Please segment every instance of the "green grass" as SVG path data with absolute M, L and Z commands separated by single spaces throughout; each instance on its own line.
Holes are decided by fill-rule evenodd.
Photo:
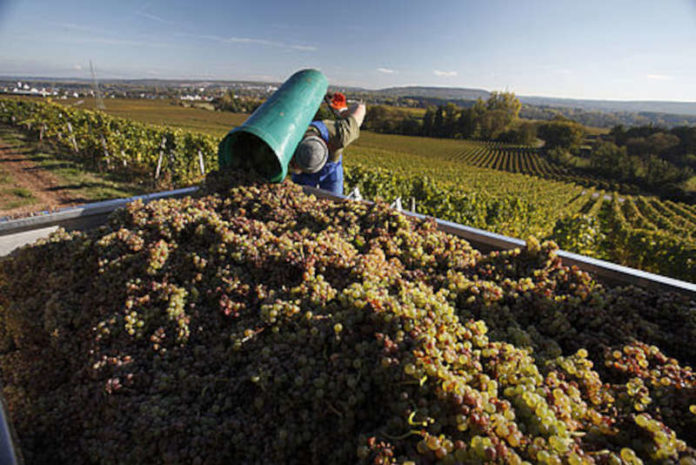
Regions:
M 28 189 L 20 187 L 6 187 L 0 186 L 0 211 L 13 209 L 21 207 L 29 206 L 37 202 L 37 200 L 32 193 Z
M 13 179 L 10 174 L 5 171 L 1 168 L 0 169 L 0 185 L 4 185 L 9 184 L 13 182 Z
M 24 199 L 30 199 L 34 197 L 31 191 L 28 189 L 22 187 L 18 187 L 16 188 L 8 189 L 11 194 Z
M 75 161 L 55 152 L 49 145 L 30 140 L 22 133 L 13 129 L 5 127 L 0 127 L 0 138 L 6 143 L 15 147 L 15 150 L 33 162 L 39 167 L 53 174 L 58 180 L 58 185 L 52 188 L 61 191 L 77 202 L 87 202 L 126 197 L 147 193 L 153 189 L 116 176 L 110 173 L 100 173 L 86 169 L 82 163 Z M 28 189 L 9 187 L 14 182 L 8 172 L 0 172 L 0 190 L 3 200 L 0 204 L 0 209 L 9 209 L 36 203 L 37 200 Z
M 60 188 L 72 197 L 78 198 L 87 201 L 96 201 L 133 196 L 146 193 L 148 189 L 144 186 L 140 186 L 125 180 L 120 180 L 106 173 L 86 171 L 84 165 L 78 162 L 64 159 L 57 159 L 55 154 L 48 151 L 38 151 L 30 157 L 39 166 L 49 171 L 62 180 Z
M 28 206 L 36 202 L 37 200 L 28 189 L 14 186 L 15 182 L 13 177 L 6 171 L 0 168 L 0 210 L 8 210 L 25 206 Z

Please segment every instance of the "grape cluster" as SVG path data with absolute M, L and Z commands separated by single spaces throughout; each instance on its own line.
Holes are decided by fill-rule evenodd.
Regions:
M 0 265 L 0 372 L 5 399 L 28 464 L 304 464 L 308 463 L 442 465 L 489 463 L 595 464 L 696 463 L 696 381 L 689 365 L 695 361 L 696 311 L 694 302 L 680 296 L 598 285 L 588 274 L 561 265 L 554 244 L 529 239 L 527 249 L 481 254 L 465 241 L 438 231 L 434 222 L 408 219 L 385 205 L 317 200 L 292 184 L 269 185 L 238 173 L 215 173 L 197 196 L 131 204 L 113 215 L 106 226 L 87 232 L 60 232 L 21 251 Z

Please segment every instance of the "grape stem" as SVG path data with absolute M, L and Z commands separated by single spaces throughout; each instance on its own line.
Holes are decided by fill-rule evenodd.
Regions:
M 331 411 L 341 418 L 343 418 L 343 414 L 331 404 L 332 403 L 327 402 L 327 405 L 330 411 Z
M 409 415 L 408 420 L 409 425 L 414 426 L 419 426 L 426 427 L 428 423 L 427 419 L 421 422 L 414 421 L 413 419 L 417 413 L 415 410 Z
M 419 435 L 423 436 L 423 433 L 419 430 L 410 430 L 405 433 L 401 435 L 397 436 L 393 436 L 383 431 L 380 432 L 381 434 L 391 440 L 401 440 L 406 438 L 412 435 Z

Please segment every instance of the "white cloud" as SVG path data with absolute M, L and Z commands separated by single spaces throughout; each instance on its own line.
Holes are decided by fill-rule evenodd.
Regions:
M 142 17 L 158 22 L 163 24 L 174 25 L 178 25 L 178 23 L 174 21 L 168 20 L 164 18 L 158 16 L 144 11 L 137 11 L 135 14 Z
M 190 37 L 199 39 L 217 41 L 217 42 L 226 43 L 252 44 L 296 50 L 301 51 L 316 51 L 318 47 L 309 45 L 291 44 L 264 39 L 243 37 L 223 37 L 212 35 L 206 35 L 182 33 L 176 35 Z
M 673 77 L 671 76 L 659 74 L 649 74 L 646 76 L 648 79 L 655 80 L 673 80 Z
M 77 64 L 76 63 L 73 67 L 73 69 L 79 71 L 83 69 L 83 67 L 81 65 Z
M 377 68 L 377 71 L 381 73 L 389 74 L 393 74 L 397 72 L 396 71 L 392 69 L 385 68 L 379 67 L 381 68 Z
M 72 23 L 66 23 L 51 21 L 46 21 L 47 24 L 49 24 L 60 27 L 60 28 L 78 32 L 95 33 L 99 33 L 104 31 L 96 29 L 95 28 L 76 24 Z
M 104 37 L 86 37 L 82 38 L 76 37 L 67 37 L 65 38 L 55 38 L 54 41 L 62 43 L 81 44 L 91 44 L 96 43 L 108 45 L 118 45 L 140 47 L 166 47 L 170 45 L 164 43 L 141 40 L 127 40 Z
M 227 38 L 222 38 L 221 42 L 234 43 L 255 44 L 274 47 L 285 48 L 302 51 L 315 51 L 318 49 L 314 46 L 298 45 L 294 44 L 290 44 L 263 39 L 250 38 L 240 37 L 229 37 Z
M 52 40 L 59 42 L 77 44 L 84 44 L 99 43 L 109 45 L 115 45 L 161 47 L 165 47 L 170 44 L 148 40 L 138 40 L 122 39 L 120 34 L 117 34 L 105 29 L 97 28 L 71 23 L 65 23 L 50 21 L 45 21 L 46 24 L 50 24 L 77 33 L 64 37 L 57 37 Z
M 294 45 L 290 45 L 289 48 L 300 51 L 316 51 L 317 49 L 318 48 L 314 46 Z
M 434 70 L 434 74 L 439 77 L 453 77 L 457 76 L 458 73 L 455 71 L 446 71 Z

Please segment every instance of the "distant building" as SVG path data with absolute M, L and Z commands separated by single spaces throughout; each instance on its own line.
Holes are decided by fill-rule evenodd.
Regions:
M 180 97 L 180 100 L 189 101 L 198 101 L 202 100 L 202 97 L 199 95 L 185 95 Z

